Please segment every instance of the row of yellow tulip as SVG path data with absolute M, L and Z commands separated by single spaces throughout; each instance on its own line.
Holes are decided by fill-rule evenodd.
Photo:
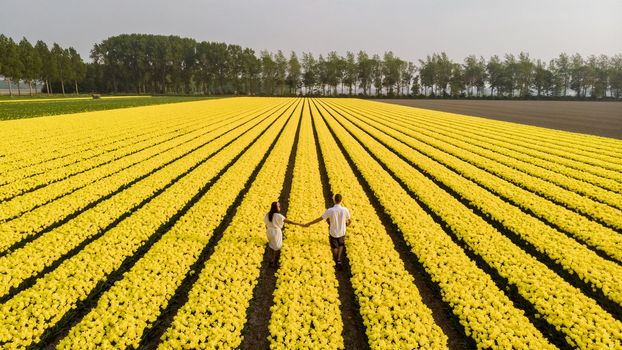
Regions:
M 91 133 L 99 136 L 98 140 L 93 137 L 84 144 L 74 145 L 72 131 L 85 125 L 74 121 L 80 120 L 79 116 L 61 116 L 57 128 L 63 131 L 56 140 L 53 136 L 32 145 L 19 145 L 15 148 L 24 149 L 20 157 L 8 156 L 10 160 L 0 165 L 6 171 L 0 171 L 0 201 L 8 200 L 14 196 L 63 180 L 70 179 L 74 176 L 90 170 L 105 175 L 103 171 L 98 171 L 98 166 L 104 166 L 142 149 L 186 133 L 208 124 L 218 118 L 234 117 L 242 111 L 249 112 L 254 109 L 216 108 L 206 113 L 197 106 L 185 106 L 184 113 L 169 111 L 160 115 L 142 114 L 136 111 L 120 110 L 111 115 L 121 114 L 127 116 L 127 124 L 124 129 L 120 122 L 110 121 L 109 126 L 102 125 Z M 107 119 L 102 116 L 91 116 L 94 120 Z M 264 109 L 275 105 L 263 102 Z M 46 145 L 41 152 L 35 150 L 42 145 Z M 123 131 L 122 135 L 115 127 L 117 124 Z M 38 130 L 33 127 L 33 134 Z M 16 131 L 14 135 L 21 134 Z M 87 130 L 82 132 L 89 134 Z
M 149 110 L 131 110 L 120 110 L 112 114 L 103 112 L 83 113 L 60 116 L 56 116 L 52 118 L 37 118 L 32 120 L 6 121 L 7 129 L 2 132 L 3 136 L 12 138 L 0 147 L 5 157 L 0 160 L 0 169 L 5 170 L 13 168 L 26 168 L 42 162 L 69 156 L 77 152 L 85 151 L 115 143 L 121 140 L 138 136 L 158 129 L 158 124 L 172 122 L 182 123 L 188 122 L 188 118 L 175 118 L 169 113 L 158 115 L 154 113 L 145 113 Z M 55 122 L 50 124 L 50 119 Z
M 616 148 L 616 142 L 609 138 L 588 135 L 536 127 L 524 128 L 527 126 L 522 124 L 508 123 L 506 126 L 501 123 L 491 123 L 491 120 L 483 118 L 479 120 L 478 127 L 487 132 L 497 135 L 509 136 L 511 140 L 525 141 L 541 150 L 551 150 L 562 156 L 571 155 L 577 155 L 586 159 L 593 159 L 602 161 L 606 164 L 610 163 L 614 166 L 622 164 L 619 158 L 622 154 L 619 149 L 619 142 Z M 572 159 L 575 157 L 571 156 L 568 158 Z M 523 131 L 518 131 L 521 129 L 526 129 Z
M 236 106 L 242 110 L 248 110 L 268 103 L 259 99 L 250 99 L 233 103 L 224 99 L 216 101 L 211 107 L 209 114 L 205 114 L 201 107 L 200 102 L 190 102 L 185 104 L 183 109 L 188 111 L 192 110 L 192 114 L 186 115 L 180 115 L 178 106 L 174 104 L 170 105 L 146 106 L 112 111 L 101 111 L 71 114 L 51 117 L 3 121 L 4 128 L 0 129 L 0 139 L 4 140 L 0 146 L 0 154 L 5 156 L 0 159 L 0 165 L 5 167 L 5 163 L 11 163 L 16 166 L 25 167 L 47 160 L 66 156 L 98 146 L 107 145 L 129 137 L 134 137 L 153 129 L 157 129 L 170 121 L 176 121 L 181 124 L 191 122 L 195 115 L 199 118 L 231 111 Z
M 161 348 L 168 349 L 178 349 L 183 347 L 232 348 L 240 348 L 243 336 L 242 331 L 247 321 L 247 310 L 253 297 L 254 290 L 257 285 L 264 253 L 266 248 L 266 236 L 263 220 L 268 205 L 279 198 L 285 179 L 287 164 L 284 160 L 289 159 L 300 117 L 303 102 L 300 102 L 257 176 L 209 259 L 189 292 L 187 301 L 178 311 L 171 325 L 163 336 Z
M 68 152 L 60 156 L 54 153 L 41 155 L 37 158 L 31 154 L 29 158 L 30 162 L 18 160 L 0 165 L 0 173 L 2 177 L 0 184 L 4 199 L 8 197 L 5 193 L 5 185 L 14 183 L 19 180 L 30 178 L 66 167 L 73 168 L 65 171 L 65 176 L 56 179 L 63 179 L 86 168 L 79 168 L 81 162 L 89 162 L 85 165 L 95 166 L 116 159 L 108 154 L 117 153 L 117 159 L 123 156 L 123 149 L 129 155 L 133 150 L 148 146 L 195 128 L 204 122 L 196 119 L 193 123 L 181 123 L 177 120 L 167 122 L 163 121 L 161 128 L 146 128 L 141 133 L 134 130 L 128 131 L 127 135 L 112 142 L 101 142 L 93 141 L 90 148 L 72 148 L 71 144 L 61 149 Z M 33 180 L 24 184 L 22 191 L 28 190 L 33 185 Z M 59 146 L 53 144 L 48 146 L 53 150 Z M 40 182 L 44 184 L 53 181 L 53 176 L 50 180 Z M 52 155 L 56 156 L 50 159 Z M 98 158 L 102 160 L 97 162 Z
M 60 342 L 59 348 L 85 349 L 138 347 L 145 329 L 150 328 L 179 286 L 225 216 L 229 204 L 233 202 L 260 161 L 261 155 L 266 154 L 292 111 L 292 107 L 258 139 L 196 203 L 150 249 L 111 289 L 102 295 L 96 307 L 71 329 L 67 337 Z M 200 343 L 191 341 L 184 343 L 185 347 L 198 348 Z M 197 339 L 201 333 L 198 328 L 192 328 Z M 218 344 L 218 345 L 235 347 L 237 344 Z M 237 211 L 236 216 L 251 214 Z M 223 315 L 222 322 L 232 315 Z
M 497 136 L 491 135 L 475 126 L 464 123 L 460 123 L 459 127 L 455 124 L 459 123 L 459 118 L 450 119 L 446 120 L 441 118 L 437 118 L 436 112 L 420 110 L 416 112 L 411 112 L 403 115 L 395 111 L 389 114 L 395 117 L 403 116 L 408 118 L 411 124 L 417 124 L 421 123 L 430 125 L 433 131 L 439 128 L 445 128 L 450 131 L 453 135 L 461 135 L 482 146 L 492 145 L 501 147 L 508 150 L 517 152 L 523 155 L 521 158 L 529 162 L 533 162 L 548 168 L 557 165 L 561 165 L 565 168 L 571 168 L 570 172 L 575 178 L 582 179 L 584 175 L 576 175 L 585 173 L 589 176 L 593 176 L 603 179 L 598 181 L 612 180 L 617 184 L 617 188 L 616 192 L 620 192 L 619 187 L 622 180 L 622 172 L 595 165 L 582 161 L 576 160 L 570 150 L 562 155 L 548 153 L 546 148 L 532 149 L 530 142 L 513 142 L 502 135 Z
M 460 158 L 515 183 L 528 186 L 530 190 L 562 200 L 552 191 L 540 188 L 528 182 L 535 182 L 551 188 L 557 188 L 554 184 L 575 193 L 584 195 L 592 199 L 622 210 L 622 194 L 607 190 L 584 181 L 579 180 L 551 170 L 533 165 L 501 153 L 498 149 L 494 151 L 474 145 L 462 140 L 448 132 L 431 131 L 416 125 L 409 125 L 405 122 L 379 114 L 372 116 L 368 114 L 373 120 L 394 128 L 398 126 L 400 131 L 424 143 Z M 542 179 L 553 184 L 542 183 Z M 529 174 L 534 178 L 524 178 Z
M 151 196 L 157 191 L 163 189 L 183 173 L 196 166 L 209 157 L 214 156 L 207 163 L 215 164 L 217 160 L 223 165 L 236 154 L 240 152 L 252 138 L 256 137 L 275 117 L 271 116 L 250 130 L 244 129 L 228 134 L 173 163 L 107 201 L 105 201 L 81 214 L 64 225 L 60 226 L 13 252 L 0 258 L 0 282 L 0 296 L 4 296 L 13 288 L 17 286 L 25 279 L 35 275 L 89 238 L 99 233 L 127 212 L 136 211 L 136 206 Z M 227 142 L 237 140 L 223 151 L 218 152 Z M 219 169 L 215 167 L 209 170 L 217 175 Z M 38 258 L 32 260 L 33 255 Z M 159 195 L 154 200 L 163 196 Z
M 522 226 L 517 232 L 528 232 L 541 234 L 545 237 L 557 237 L 567 241 L 567 237 L 534 217 L 525 214 L 517 208 L 501 200 L 483 189 L 484 188 L 529 211 L 538 217 L 556 225 L 580 240 L 604 252 L 614 259 L 622 262 L 622 237 L 615 231 L 576 213 L 555 204 L 548 200 L 514 185 L 478 168 L 451 155 L 417 141 L 408 134 L 403 133 L 379 123 L 367 117 L 360 117 L 355 123 L 370 133 L 372 126 L 380 131 L 374 132 L 374 136 L 382 139 L 383 143 L 390 143 L 393 149 L 400 149 L 399 153 L 416 162 L 426 169 L 438 169 L 433 177 L 444 180 L 452 177 L 458 179 L 463 184 L 457 187 L 456 191 L 468 191 L 463 197 L 499 222 L 503 222 L 506 227 L 512 226 L 516 229 Z M 475 192 L 485 195 L 497 204 L 486 203 L 483 197 L 475 194 Z M 460 174 L 459 176 L 430 160 L 430 158 Z M 481 186 L 482 188 L 470 182 L 466 178 Z M 572 245 L 577 243 L 573 241 L 568 242 Z M 489 210 L 496 211 L 494 215 Z M 612 211 L 616 210 L 608 206 Z M 618 215 L 622 215 L 618 210 Z
M 404 133 L 425 144 L 450 154 L 538 194 L 570 208 L 604 221 L 610 222 L 612 226 L 620 225 L 619 215 L 622 208 L 622 194 L 614 192 L 551 170 L 533 165 L 503 154 L 501 150 L 490 150 L 475 144 L 471 144 L 448 132 L 428 130 L 417 125 L 410 125 L 405 121 L 376 112 L 367 111 L 366 115 L 370 116 L 373 120 Z
M 595 253 L 566 235 L 555 230 L 536 218 L 524 213 L 518 208 L 508 203 L 462 176 L 471 169 L 467 168 L 458 175 L 424 155 L 421 148 L 410 147 L 371 127 L 363 122 L 356 125 L 387 145 L 394 152 L 402 155 L 425 172 L 454 191 L 463 199 L 482 211 L 487 216 L 500 223 L 509 230 L 513 232 L 540 252 L 547 255 L 570 273 L 575 274 L 582 280 L 591 284 L 593 288 L 602 290 L 604 294 L 612 300 L 622 305 L 622 268 L 617 263 L 606 260 L 600 257 Z M 618 258 L 622 257 L 620 253 L 622 243 L 617 234 L 610 237 L 603 245 L 613 254 L 617 254 Z M 434 155 L 444 163 L 451 163 L 450 155 Z M 484 175 L 480 174 L 482 181 L 486 180 Z M 504 183 L 496 183 L 500 188 Z M 362 135 L 352 128 L 353 132 Z
M 337 123 L 328 112 L 325 116 L 329 126 L 333 131 L 385 210 L 400 230 L 413 253 L 425 268 L 434 283 L 438 284 L 443 298 L 450 306 L 464 328 L 466 335 L 474 339 L 480 348 L 504 347 L 549 349 L 554 348 L 530 322 L 522 310 L 515 308 L 511 300 L 495 285 L 490 276 L 476 266 L 463 251 L 419 205 L 370 155 L 362 146 L 353 139 L 346 129 Z
M 606 163 L 621 164 L 620 158 L 621 154 L 619 141 L 608 138 L 562 131 L 520 124 L 499 121 L 486 118 L 472 117 L 461 115 L 457 118 L 457 114 L 438 112 L 432 112 L 420 110 L 428 116 L 432 116 L 436 119 L 451 121 L 460 126 L 465 125 L 475 126 L 480 130 L 485 131 L 486 135 L 496 136 L 513 141 L 527 142 L 531 147 L 546 150 L 560 151 L 562 155 L 569 154 L 577 155 L 589 158 L 599 159 Z
M 212 179 L 263 130 L 277 117 L 273 116 L 255 128 L 236 139 L 231 145 L 195 168 L 164 191 L 107 232 L 100 238 L 87 245 L 79 253 L 64 261 L 53 271 L 38 279 L 33 286 L 19 293 L 0 306 L 0 343 L 11 343 L 3 345 L 9 348 L 25 346 L 38 342 L 43 333 L 58 322 L 62 317 L 84 299 L 113 272 L 121 268 L 124 261 L 135 254 L 140 247 L 158 230 L 173 217 Z M 65 245 L 62 238 L 48 243 L 47 250 L 53 250 L 55 245 Z M 81 234 L 73 231 L 69 236 Z M 31 261 L 38 260 L 31 257 Z
M 235 126 L 236 119 L 231 121 L 226 119 L 216 121 L 208 126 L 196 128 L 171 137 L 167 137 L 160 142 L 132 151 L 116 160 L 100 166 L 96 166 L 61 181 L 53 182 L 39 189 L 25 193 L 5 202 L 0 202 L 0 222 L 4 222 L 26 213 L 32 215 L 37 209 L 49 212 L 57 212 L 49 207 L 55 206 L 63 206 L 65 213 L 71 213 L 80 208 L 109 193 L 113 192 L 119 187 L 151 172 L 149 168 L 154 169 L 163 164 L 206 142 L 206 136 L 212 135 L 214 130 L 223 131 L 228 125 Z M 54 218 L 47 215 L 35 215 L 39 217 L 47 217 L 52 223 Z M 142 168 L 140 172 L 136 172 L 135 167 Z M 69 205 L 58 202 L 68 201 Z M 146 162 L 152 164 L 152 166 L 146 166 Z M 45 203 L 52 203 L 42 208 Z M 98 189 L 97 194 L 92 189 Z M 171 158 L 169 155 L 176 155 Z
M 391 151 L 349 122 L 341 118 L 340 121 L 365 145 L 367 149 L 385 164 L 430 210 L 443 219 L 460 240 L 511 284 L 515 286 L 520 294 L 551 324 L 566 334 L 567 341 L 574 346 L 584 347 L 589 344 L 591 337 L 596 337 L 595 342 L 602 346 L 622 346 L 622 323 L 605 311 L 593 300 L 587 297 L 552 271 L 525 252 L 449 194 L 440 188 Z M 620 294 L 618 290 L 608 295 Z
M 192 142 L 187 149 L 182 147 L 160 155 L 156 158 L 138 165 L 129 171 L 112 176 L 100 182 L 86 187 L 82 190 L 41 207 L 0 225 L 0 251 L 4 251 L 9 247 L 23 239 L 36 233 L 43 228 L 86 206 L 92 201 L 107 195 L 133 179 L 149 174 L 167 162 L 172 163 L 164 167 L 165 171 L 174 167 L 177 171 L 168 171 L 154 174 L 84 212 L 67 224 L 56 228 L 51 232 L 66 232 L 81 231 L 85 235 L 95 234 L 115 221 L 119 216 L 133 208 L 187 169 L 246 132 L 254 123 L 229 126 L 224 130 L 215 130 Z M 180 159 L 186 152 L 191 152 L 186 156 Z
M 344 342 L 342 336 L 343 324 L 340 311 L 340 302 L 337 288 L 338 284 L 328 243 L 328 234 L 325 226 L 321 224 L 309 228 L 289 227 L 283 245 L 274 295 L 274 304 L 271 309 L 272 313 L 269 326 L 271 348 L 276 349 L 308 348 L 325 349 L 344 349 Z M 288 201 L 288 217 L 293 220 L 306 221 L 320 216 L 325 209 L 322 187 L 309 107 L 303 109 L 293 174 L 291 192 Z
M 126 138 L 105 146 L 95 144 L 88 150 L 77 151 L 69 156 L 39 163 L 33 166 L 17 170 L 11 169 L 5 178 L 6 184 L 0 187 L 0 201 L 6 200 L 12 197 L 33 189 L 91 170 L 105 176 L 106 171 L 100 171 L 99 167 L 105 166 L 141 150 L 162 142 L 178 137 L 198 128 L 209 126 L 210 119 L 226 120 L 227 117 L 231 117 L 232 113 L 222 115 L 216 114 L 209 118 L 195 118 L 192 123 L 187 123 L 182 126 L 175 124 L 169 125 L 163 123 L 162 129 L 141 136 Z
M 407 272 L 399 255 L 393 246 L 392 241 L 365 193 L 321 118 L 326 111 L 319 105 L 319 111 L 314 103 L 312 107 L 313 120 L 317 131 L 323 159 L 325 163 L 332 193 L 342 193 L 346 196 L 345 203 L 354 219 L 354 224 L 349 228 L 346 243 L 347 253 L 352 273 L 351 281 L 359 306 L 359 310 L 362 317 L 370 347 L 374 349 L 401 348 L 410 347 L 414 348 L 439 349 L 447 348 L 447 337 L 435 322 L 429 309 L 423 302 L 412 276 Z

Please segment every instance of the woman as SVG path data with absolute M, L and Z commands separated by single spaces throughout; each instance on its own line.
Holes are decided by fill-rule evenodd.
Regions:
M 270 266 L 275 267 L 280 254 L 280 250 L 282 247 L 283 238 L 282 234 L 282 230 L 284 223 L 302 226 L 302 224 L 291 221 L 286 218 L 280 213 L 281 207 L 279 202 L 272 202 L 269 213 L 264 218 L 264 222 L 266 226 L 270 250 Z

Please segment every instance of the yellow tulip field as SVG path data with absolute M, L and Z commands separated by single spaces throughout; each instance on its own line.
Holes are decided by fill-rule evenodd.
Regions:
M 485 348 L 553 349 L 557 348 L 622 349 L 622 141 L 474 117 L 357 99 L 238 97 L 5 121 L 0 121 L 0 349 L 43 348 L 78 349 L 162 348 L 213 349 L 259 348 L 284 349 L 428 349 Z M 321 216 L 334 193 L 341 193 L 353 219 L 346 236 L 346 269 L 335 269 L 325 223 L 305 228 L 286 223 L 279 265 L 268 267 L 266 230 L 263 220 L 273 201 L 281 201 L 287 219 L 303 223 Z

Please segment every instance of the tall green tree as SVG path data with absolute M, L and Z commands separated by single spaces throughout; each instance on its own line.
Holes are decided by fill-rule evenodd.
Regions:
M 434 95 L 435 91 L 434 87 L 435 85 L 436 67 L 436 60 L 428 54 L 425 60 L 419 60 L 420 64 L 420 70 L 419 68 L 421 85 L 423 86 L 424 90 L 424 95 Z M 428 94 L 428 88 L 430 92 Z
M 449 85 L 450 93 L 452 97 L 459 97 L 463 96 L 463 93 L 465 89 L 465 84 L 464 69 L 462 65 L 457 63 L 452 63 L 451 77 L 449 81 Z
M 554 67 L 555 68 L 551 67 L 553 71 L 556 76 L 556 81 L 558 81 L 560 85 L 560 89 L 563 96 L 566 96 L 569 88 L 570 87 L 571 75 L 570 61 L 568 55 L 562 52 L 554 62 Z
M 376 95 L 379 96 L 382 94 L 383 84 L 383 62 L 378 54 L 374 54 L 371 59 L 371 80 L 372 80 Z
M 603 55 L 598 56 L 592 55 L 588 57 L 586 64 L 588 68 L 588 84 L 590 88 L 590 96 L 593 98 L 602 98 L 606 96 L 607 90 L 609 83 L 609 60 L 607 56 Z
M 410 62 L 402 61 L 400 68 L 400 84 L 398 94 L 402 95 L 403 94 L 410 94 L 413 90 L 409 88 L 413 83 L 414 78 L 415 80 L 415 75 L 416 67 L 414 63 Z M 417 89 L 418 91 L 418 86 Z
M 0 75 L 4 75 L 4 67 L 6 66 L 5 61 L 6 57 L 7 43 L 8 39 L 4 34 L 0 34 Z
M 332 94 L 337 96 L 337 87 L 341 81 L 343 76 L 342 66 L 343 66 L 341 57 L 334 50 L 328 53 L 325 63 L 326 84 L 330 87 L 332 87 Z
M 417 96 L 421 95 L 421 90 L 420 77 L 419 75 L 415 75 L 413 78 L 411 86 L 411 93 L 413 96 Z
M 353 94 L 353 87 L 355 87 L 357 82 L 357 66 L 356 59 L 354 53 L 347 51 L 344 63 L 345 65 L 343 77 L 343 83 L 348 89 L 348 94 L 351 95 Z
M 41 67 L 39 71 L 39 75 L 37 78 L 45 85 L 47 94 L 51 94 L 49 82 L 52 74 L 52 70 L 50 56 L 50 52 L 46 43 L 40 40 L 38 40 L 34 47 L 41 62 Z
M 317 67 L 318 77 L 318 82 L 320 86 L 322 93 L 322 95 L 326 95 L 326 86 L 330 84 L 329 72 L 328 65 L 328 61 L 324 59 L 324 57 L 320 54 L 318 57 Z
M 519 67 L 518 63 L 514 54 L 506 54 L 503 64 L 502 84 L 501 85 L 503 92 L 507 93 L 510 97 L 514 97 L 514 94 L 518 87 L 518 83 Z
M 534 65 L 530 58 L 528 53 L 522 52 L 519 55 L 517 65 L 517 83 L 520 93 L 521 97 L 526 97 L 530 95 L 530 89 L 533 83 L 534 69 Z
M 62 94 L 65 95 L 65 87 L 64 83 L 70 75 L 70 62 L 67 51 L 63 49 L 55 42 L 50 52 L 52 64 L 54 65 L 54 75 L 52 80 L 60 82 Z
M 447 91 L 448 85 L 451 79 L 452 73 L 454 69 L 454 65 L 445 52 L 441 52 L 441 54 L 434 54 L 433 58 L 436 62 L 435 77 L 435 84 L 440 90 L 443 96 L 447 96 Z
M 9 49 L 10 51 L 9 44 L 10 46 L 9 38 L 3 34 L 0 34 L 0 73 L 9 84 L 10 93 L 12 96 L 11 84 L 10 86 L 9 67 Z
M 466 87 L 467 95 L 471 96 L 475 95 L 480 96 L 482 92 L 485 85 L 486 77 L 486 65 L 485 61 L 483 57 L 478 58 L 474 55 L 470 55 L 465 58 L 463 67 L 464 69 L 464 83 Z
M 618 99 L 622 97 L 622 54 L 618 54 L 613 56 L 610 60 L 609 71 L 609 84 L 611 95 Z
M 363 93 L 366 97 L 368 95 L 371 89 L 372 81 L 373 62 L 365 51 L 359 51 L 357 55 L 357 75 L 360 86 L 363 90 Z
M 386 90 L 388 96 L 392 96 L 395 94 L 394 90 L 397 86 L 400 81 L 400 77 L 401 67 L 403 61 L 398 58 L 390 51 L 385 52 L 382 67 L 383 83 L 382 81 L 383 86 Z
M 276 87 L 276 80 L 277 72 L 276 63 L 273 58 L 272 54 L 266 50 L 260 52 L 261 60 L 262 74 L 261 72 L 262 80 L 262 89 L 264 94 L 269 95 L 274 95 Z
M 261 64 L 260 60 L 256 57 L 255 52 L 249 48 L 245 48 L 242 53 L 243 66 L 242 73 L 242 77 L 245 83 L 244 86 L 244 93 L 249 95 L 257 93 L 260 86 L 260 82 Z
M 496 96 L 500 96 L 501 90 L 503 86 L 504 80 L 504 68 L 503 64 L 501 60 L 497 55 L 493 55 L 489 60 L 486 66 L 486 71 L 488 78 L 488 82 L 491 90 L 490 95 L 494 96 L 496 90 Z
M 286 83 L 289 89 L 289 94 L 296 94 L 301 87 L 302 81 L 301 77 L 302 75 L 302 68 L 299 60 L 295 52 L 292 51 L 288 62 L 287 69 L 287 74 Z
M 533 84 L 536 90 L 537 96 L 539 97 L 545 94 L 547 95 L 551 93 L 553 88 L 554 83 L 553 79 L 553 75 L 551 71 L 547 69 L 546 65 L 541 59 L 537 59 L 535 63 Z
M 303 54 L 302 63 L 302 68 L 303 72 L 302 79 L 303 84 L 305 87 L 306 94 L 313 94 L 318 82 L 318 64 L 312 53 L 308 52 Z
M 283 95 L 285 90 L 287 73 L 288 62 L 285 56 L 281 50 L 278 50 L 275 56 L 275 70 L 276 68 L 275 76 L 275 80 L 279 90 L 279 95 Z
M 69 47 L 67 50 L 68 62 L 69 60 L 68 73 L 69 71 L 68 78 L 69 80 L 73 80 L 74 84 L 75 94 L 78 95 L 79 93 L 78 82 L 82 81 L 86 76 L 86 66 L 78 52 L 72 47 Z
M 12 82 L 17 82 L 18 94 L 22 94 L 21 93 L 19 82 L 23 75 L 24 67 L 22 62 L 20 58 L 20 54 L 18 45 L 14 42 L 12 38 L 8 37 L 4 40 L 3 65 L 2 63 L 3 70 L 3 74 L 8 83 L 9 87 L 9 95 L 13 97 Z
M 32 90 L 33 83 L 40 75 L 42 67 L 42 62 L 38 52 L 25 37 L 19 42 L 19 52 L 20 60 L 23 65 L 22 78 L 28 83 L 29 89 L 29 93 L 32 97 L 33 93 L 33 88 Z
M 589 75 L 588 68 L 585 64 L 584 60 L 580 54 L 576 53 L 571 57 L 570 62 L 571 79 L 570 84 L 570 88 L 575 91 L 577 97 L 586 97 Z

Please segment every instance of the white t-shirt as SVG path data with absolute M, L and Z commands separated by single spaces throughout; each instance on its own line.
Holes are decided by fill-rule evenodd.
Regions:
M 279 213 L 275 213 L 274 212 L 272 221 L 269 220 L 269 216 L 267 213 L 264 219 L 264 222 L 268 230 L 275 229 L 281 230 L 283 228 L 284 224 L 285 217 L 281 214 Z
M 346 232 L 346 222 L 351 218 L 348 208 L 344 207 L 339 204 L 335 204 L 334 206 L 326 210 L 326 212 L 321 216 L 324 220 L 329 219 L 330 228 L 329 233 L 332 237 L 338 238 L 344 236 Z

